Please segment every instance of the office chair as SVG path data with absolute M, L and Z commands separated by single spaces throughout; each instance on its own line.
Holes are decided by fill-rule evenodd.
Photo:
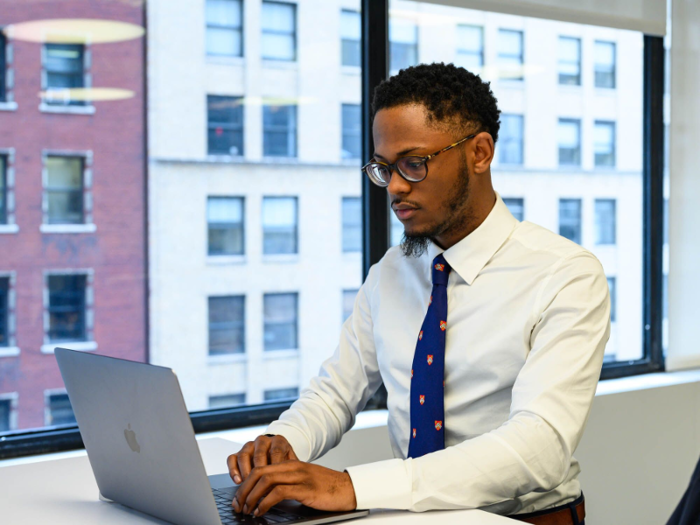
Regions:
M 692 476 L 688 487 L 675 510 L 669 519 L 666 525 L 696 525 L 700 524 L 700 460 L 699 460 Z

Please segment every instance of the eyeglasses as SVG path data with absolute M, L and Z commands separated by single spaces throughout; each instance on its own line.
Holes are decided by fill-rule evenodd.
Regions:
M 406 180 L 410 182 L 419 182 L 425 179 L 428 173 L 427 161 L 446 151 L 447 151 L 475 136 L 480 132 L 476 132 L 432 154 L 425 156 L 408 156 L 400 158 L 393 164 L 389 164 L 377 161 L 371 161 L 361 168 L 369 177 L 371 181 L 379 186 L 384 187 L 388 186 L 390 182 L 392 172 L 395 170 Z

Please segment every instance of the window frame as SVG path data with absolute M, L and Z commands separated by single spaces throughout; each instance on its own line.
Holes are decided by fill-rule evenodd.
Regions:
M 299 197 L 294 195 L 263 195 L 261 205 L 261 224 L 260 222 L 262 233 L 262 253 L 263 257 L 290 256 L 298 256 L 300 251 L 299 238 Z M 294 246 L 294 251 L 290 252 L 265 252 L 265 245 L 266 225 L 264 220 L 265 206 L 265 201 L 269 199 L 293 199 L 295 204 L 295 213 L 293 230 Z
M 8 74 L 7 65 L 7 58 L 8 40 L 2 30 L 2 26 L 0 26 L 0 103 L 4 103 L 7 102 L 7 78 Z
M 577 56 L 576 60 L 570 60 L 562 59 L 561 54 L 559 54 L 557 63 L 558 71 L 558 85 L 563 86 L 568 86 L 581 87 L 583 82 L 582 67 L 582 41 L 581 37 L 565 35 L 559 35 L 559 53 L 561 53 L 562 40 L 563 41 L 567 40 L 576 42 L 577 46 Z M 562 82 L 562 74 L 567 75 L 560 70 L 563 63 L 568 65 L 575 64 L 578 69 L 577 82 L 573 83 Z
M 613 41 L 596 39 L 594 42 L 594 77 L 593 81 L 595 89 L 608 89 L 612 90 L 617 89 L 617 42 Z M 595 59 L 595 47 L 598 43 L 611 45 L 613 49 L 612 79 L 612 86 L 598 86 L 597 79 L 598 67 L 599 63 Z M 663 77 L 667 77 L 665 73 Z
M 47 233 L 58 232 L 67 229 L 87 230 L 94 227 L 93 218 L 93 211 L 94 207 L 92 190 L 93 182 L 93 155 L 91 151 L 45 150 L 42 151 L 42 219 L 41 230 Z M 48 184 L 49 180 L 47 161 L 51 157 L 81 158 L 82 172 L 81 176 L 82 184 L 82 205 L 83 221 L 79 223 L 51 223 L 49 220 L 49 211 L 48 192 L 52 191 Z
M 485 45 L 484 28 L 482 25 L 466 23 L 458 23 L 455 27 L 457 44 L 455 50 L 455 62 L 460 62 L 459 57 L 470 57 L 475 56 L 479 58 L 480 65 L 479 66 L 479 70 L 472 73 L 480 74 L 484 66 L 485 58 Z M 460 28 L 469 29 L 479 29 L 480 45 L 478 52 L 463 46 L 460 37 Z
M 298 104 L 275 104 L 263 103 L 262 112 L 262 127 L 263 135 L 262 146 L 264 159 L 296 159 L 298 156 Z M 269 133 L 280 133 L 285 131 L 287 140 L 287 154 L 283 155 L 270 154 L 268 148 L 268 141 L 267 137 Z M 288 120 L 286 126 L 275 124 L 266 124 L 265 119 L 265 112 L 271 108 L 287 108 L 288 114 Z
M 643 208 L 644 212 L 643 295 L 643 358 L 633 362 L 618 362 L 607 364 L 602 368 L 601 379 L 620 377 L 660 371 L 664 369 L 662 346 L 662 325 L 663 183 L 663 127 L 664 61 L 665 54 L 662 37 L 644 35 L 643 68 Z M 363 160 L 373 157 L 373 143 L 370 119 L 370 101 L 373 90 L 388 74 L 388 0 L 361 0 L 362 34 L 362 102 Z M 358 174 L 362 181 L 363 225 L 363 281 L 367 277 L 370 267 L 382 258 L 389 246 L 389 210 L 385 189 L 371 183 L 367 177 Z M 0 445 L 0 459 L 78 449 L 84 447 L 77 425 L 60 429 L 18 431 L 6 434 Z M 267 424 L 281 415 L 292 404 L 287 401 L 203 411 L 190 414 L 194 432 L 200 433 Z M 365 408 L 386 407 L 386 398 L 374 400 Z
M 498 32 L 499 38 L 502 33 L 518 33 L 520 40 L 520 51 L 518 54 L 506 53 L 502 52 L 500 48 L 500 42 L 497 52 L 497 59 L 498 67 L 500 68 L 504 65 L 500 62 L 502 58 L 517 58 L 520 66 L 524 67 L 525 45 L 524 31 L 522 29 L 506 28 L 498 28 Z M 499 68 L 498 79 L 499 82 L 524 82 L 525 78 L 524 74 L 518 77 L 501 76 L 501 71 Z
M 291 33 L 293 44 L 293 57 L 288 59 L 276 57 L 268 57 L 263 54 L 263 50 L 264 46 L 262 42 L 266 34 L 290 36 L 288 32 L 267 30 L 260 25 L 261 33 L 261 52 L 260 56 L 261 60 L 277 61 L 284 62 L 297 62 L 298 58 L 298 7 L 296 3 L 276 0 L 263 0 L 261 6 L 261 14 L 265 4 L 277 4 L 289 6 L 291 7 L 293 19 L 293 29 Z M 261 23 L 262 21 L 262 14 L 261 16 Z
M 232 157 L 241 158 L 245 156 L 245 106 L 243 102 L 244 97 L 239 95 L 220 95 L 207 93 L 206 97 L 207 113 L 207 155 L 219 157 Z M 230 153 L 230 148 L 228 153 L 212 152 L 209 137 L 210 130 L 220 128 L 225 131 L 240 132 L 240 152 L 236 154 Z M 210 118 L 210 105 L 215 99 L 233 101 L 237 101 L 240 108 L 240 122 L 215 121 Z
M 211 295 L 207 297 L 207 352 L 208 358 L 217 358 L 223 356 L 246 356 L 246 334 L 245 330 L 246 310 L 246 294 L 229 294 L 227 295 Z M 239 329 L 241 333 L 241 350 L 230 351 L 226 352 L 212 353 L 211 349 L 212 333 L 212 323 L 211 319 L 212 299 L 232 299 L 236 301 L 240 300 L 241 304 L 242 317 L 240 321 L 235 319 L 232 321 L 218 322 L 219 325 L 226 324 L 225 328 L 218 327 L 217 330 L 221 331 L 233 329 Z
M 246 211 L 245 196 L 227 195 L 207 195 L 206 208 L 207 242 L 207 257 L 217 259 L 224 257 L 243 257 L 246 253 L 246 240 L 245 227 Z M 212 253 L 210 238 L 210 233 L 212 228 L 219 229 L 239 229 L 241 238 L 241 249 L 240 253 Z M 235 200 L 240 202 L 241 214 L 241 219 L 240 223 L 234 222 L 211 222 L 209 219 L 209 203 L 214 200 Z
M 82 70 L 80 74 L 82 80 L 81 85 L 76 87 L 76 89 L 84 89 L 92 87 L 92 79 L 89 71 L 91 62 L 91 49 L 89 44 L 59 44 L 50 42 L 42 44 L 41 51 L 42 66 L 41 73 L 41 79 L 42 91 L 47 94 L 50 89 L 60 92 L 64 90 L 74 88 L 50 88 L 48 79 L 50 72 L 47 67 L 48 59 L 48 50 L 49 46 L 55 47 L 59 46 L 80 48 Z M 87 100 L 73 100 L 66 98 L 63 100 L 56 98 L 46 96 L 42 98 L 42 105 L 58 108 L 73 107 L 88 107 L 92 106 L 92 102 Z M 78 77 L 78 72 L 73 75 Z
M 205 0 L 205 55 L 212 57 L 239 57 L 241 58 L 245 56 L 245 51 L 244 47 L 245 43 L 244 32 L 244 24 L 245 26 L 243 0 L 227 0 L 228 2 L 237 3 L 240 11 L 240 20 L 241 22 L 239 26 L 228 25 L 219 23 L 212 23 L 207 20 L 206 11 L 209 0 Z M 208 49 L 207 37 L 209 28 L 238 32 L 240 39 L 240 54 L 218 53 L 210 53 Z

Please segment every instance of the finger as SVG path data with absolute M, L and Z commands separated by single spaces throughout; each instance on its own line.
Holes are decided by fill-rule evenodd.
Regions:
M 238 466 L 238 458 L 237 454 L 233 454 L 227 457 L 227 463 L 228 469 L 232 480 L 237 484 L 240 484 L 242 480 Z
M 298 458 L 293 450 L 291 446 L 289 448 L 288 454 L 288 458 L 291 460 L 298 461 Z
M 284 438 L 273 438 L 271 444 L 269 455 L 271 464 L 281 463 L 281 462 L 286 460 L 289 456 L 289 451 L 291 451 L 291 448 L 288 443 Z
M 253 457 L 253 463 L 255 467 L 261 467 L 269 465 L 268 455 L 271 445 L 271 440 L 269 437 L 261 436 L 255 440 L 255 449 Z
M 269 466 L 259 478 L 254 486 L 247 495 L 245 500 L 243 512 L 248 513 L 252 513 L 259 503 L 259 501 L 272 491 L 275 487 L 293 485 L 302 481 L 302 477 L 298 471 L 289 471 L 273 470 Z
M 257 507 L 254 511 L 254 516 L 260 516 L 265 514 L 272 507 L 278 503 L 286 499 L 298 499 L 302 497 L 301 495 L 302 487 L 298 485 L 277 485 L 266 495 L 259 501 Z
M 240 475 L 243 481 L 248 477 L 253 467 L 251 457 L 254 450 L 254 443 L 248 441 L 241 450 L 238 454 L 238 465 Z
M 232 501 L 232 506 L 236 512 L 250 512 L 254 507 L 246 506 L 248 497 L 250 493 L 256 486 L 263 475 L 280 473 L 283 475 L 290 473 L 294 473 L 295 469 L 290 467 L 290 463 L 282 463 L 280 464 L 263 467 L 256 467 L 251 470 L 250 474 L 239 487 Z M 269 477 L 264 481 L 269 482 Z

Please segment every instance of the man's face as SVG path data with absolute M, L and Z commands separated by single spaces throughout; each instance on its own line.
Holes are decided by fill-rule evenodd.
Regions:
M 465 151 L 471 141 L 468 141 L 427 161 L 428 175 L 423 181 L 416 183 L 408 182 L 394 171 L 387 189 L 393 211 L 404 225 L 404 235 L 401 245 L 404 255 L 419 257 L 427 248 L 428 240 L 433 240 L 444 247 L 441 240 L 464 228 L 471 215 L 469 183 L 470 177 Z M 376 113 L 373 125 L 375 160 L 394 164 L 398 158 L 406 156 L 425 156 L 435 153 L 464 137 L 457 137 L 444 126 L 429 125 L 425 106 L 415 104 L 383 109 Z M 411 211 L 401 213 L 400 208 L 406 206 L 413 207 Z

